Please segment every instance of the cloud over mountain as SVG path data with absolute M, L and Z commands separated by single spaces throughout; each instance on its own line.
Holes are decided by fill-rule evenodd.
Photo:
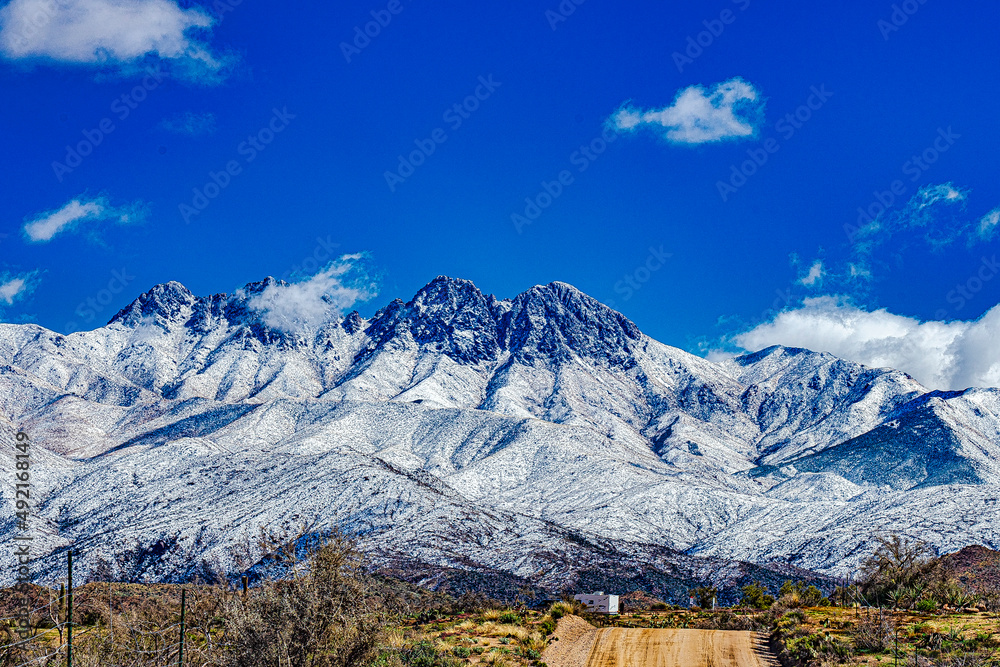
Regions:
M 378 287 L 364 270 L 361 263 L 364 258 L 364 254 L 349 254 L 342 256 L 308 279 L 295 283 L 273 282 L 250 300 L 249 306 L 260 312 L 265 322 L 276 329 L 291 332 L 307 329 L 314 329 L 338 317 L 358 303 L 372 299 L 378 295 Z
M 770 321 L 734 337 L 733 341 L 746 350 L 755 350 L 774 345 L 796 346 L 830 353 L 839 357 L 874 367 L 890 367 L 905 371 L 927 386 L 939 389 L 961 390 L 971 386 L 1000 386 L 1000 348 L 994 343 L 1000 336 L 1000 306 L 995 306 L 976 321 L 922 321 L 891 313 L 884 309 L 869 311 L 855 305 L 847 298 L 835 296 L 806 298 L 801 307 L 779 313 Z

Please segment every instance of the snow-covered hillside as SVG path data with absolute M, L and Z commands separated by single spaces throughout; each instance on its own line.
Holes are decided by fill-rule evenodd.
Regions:
M 627 318 L 563 283 L 537 286 L 509 301 L 482 294 L 470 281 L 438 277 L 406 303 L 396 299 L 367 321 L 355 313 L 291 333 L 272 327 L 253 306 L 255 296 L 281 285 L 270 278 L 231 295 L 196 297 L 177 282 L 153 287 L 99 330 L 64 336 L 33 325 L 0 325 L 0 437 L 13 444 L 13 433 L 23 429 L 33 438 L 37 547 L 54 554 L 75 543 L 84 570 L 105 562 L 120 577 L 175 580 L 211 568 L 232 569 L 233 550 L 265 527 L 341 525 L 360 534 L 362 546 L 382 562 L 497 573 L 555 589 L 585 572 L 612 570 L 679 581 L 706 576 L 722 583 L 761 573 L 749 565 L 775 562 L 844 575 L 864 557 L 876 532 L 902 532 L 949 552 L 968 544 L 1000 545 L 1000 389 L 931 392 L 898 370 L 873 369 L 808 350 L 774 347 L 717 364 L 649 339 Z M 5 493 L 2 532 L 14 531 L 12 493 Z M 54 555 L 37 565 L 42 573 L 55 574 Z

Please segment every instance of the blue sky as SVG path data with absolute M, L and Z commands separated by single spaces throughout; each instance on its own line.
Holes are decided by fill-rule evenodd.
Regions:
M 767 3 L 751 0 L 686 3 L 543 1 L 491 6 L 399 0 L 285 5 L 228 0 L 176 3 L 172 0 L 11 0 L 0 8 L 0 121 L 6 127 L 0 195 L 0 319 L 36 323 L 61 332 L 95 328 L 151 285 L 176 279 L 198 294 L 220 293 L 272 274 L 338 292 L 338 304 L 369 314 L 396 296 L 406 298 L 439 273 L 471 279 L 484 291 L 510 297 L 539 282 L 566 281 L 620 310 L 654 338 L 711 357 L 773 343 L 811 346 L 871 364 L 899 366 L 935 387 L 1000 384 L 1000 361 L 987 343 L 1000 322 L 997 254 L 1000 157 L 998 48 L 995 33 L 1000 5 L 975 2 Z

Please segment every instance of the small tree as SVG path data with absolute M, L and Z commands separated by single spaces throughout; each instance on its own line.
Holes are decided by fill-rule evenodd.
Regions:
M 775 598 L 768 594 L 766 589 L 761 582 L 756 582 L 742 587 L 742 596 L 739 605 L 754 609 L 762 610 L 770 608 L 774 604 Z
M 890 537 L 880 536 L 876 538 L 878 545 L 875 551 L 861 566 L 861 588 L 867 598 L 873 598 L 880 603 L 890 602 L 890 593 L 901 589 L 912 588 L 933 577 L 939 564 L 933 557 L 933 552 L 924 542 L 912 541 L 893 533 Z
M 690 591 L 689 595 L 693 598 L 698 606 L 703 609 L 710 609 L 714 607 L 714 602 L 717 595 L 717 588 L 706 586 L 701 586 Z
M 790 580 L 786 580 L 779 591 L 780 597 L 778 601 L 781 604 L 790 607 L 810 607 L 819 606 L 825 598 L 822 593 L 815 585 L 808 585 L 803 581 L 799 581 L 794 583 Z

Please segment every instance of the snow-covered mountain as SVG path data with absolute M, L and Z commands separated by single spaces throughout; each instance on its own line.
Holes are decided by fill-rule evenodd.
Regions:
M 484 294 L 469 281 L 438 277 L 407 302 L 394 301 L 367 320 L 354 313 L 290 331 L 271 326 L 256 297 L 285 286 L 271 278 L 234 293 L 197 297 L 175 281 L 151 288 L 99 330 L 65 336 L 33 325 L 0 325 L 0 437 L 11 443 L 16 430 L 29 432 L 35 445 L 33 465 L 36 548 L 53 555 L 75 543 L 84 570 L 103 563 L 123 578 L 178 579 L 211 567 L 232 568 L 233 551 L 259 530 L 338 524 L 361 535 L 361 545 L 381 562 L 452 571 L 481 572 L 551 588 L 613 572 L 619 580 L 679 582 L 708 578 L 723 584 L 767 574 L 759 565 L 775 563 L 845 575 L 869 552 L 873 534 L 899 532 L 926 540 L 944 552 L 975 543 L 1000 548 L 1000 390 L 930 391 L 901 371 L 870 368 L 808 350 L 774 347 L 717 364 L 648 338 L 630 320 L 565 283 L 551 283 L 503 300 Z M 11 495 L 5 493 L 2 532 L 15 530 Z M 55 554 L 37 564 L 42 575 L 55 576 Z

